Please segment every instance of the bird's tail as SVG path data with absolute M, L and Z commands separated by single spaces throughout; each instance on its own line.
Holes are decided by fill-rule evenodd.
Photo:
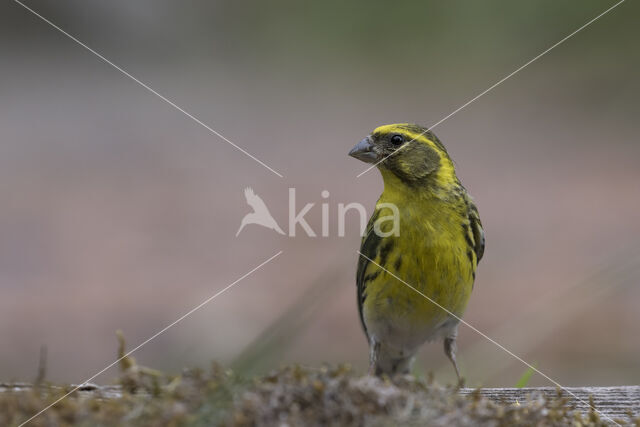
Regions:
M 285 235 L 285 233 L 280 227 L 274 219 L 274 230 L 278 232 L 279 234 L 284 235 Z

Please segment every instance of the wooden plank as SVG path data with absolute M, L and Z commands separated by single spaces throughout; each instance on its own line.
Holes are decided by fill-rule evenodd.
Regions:
M 589 400 L 592 395 L 596 409 L 602 414 L 601 418 L 621 419 L 629 422 L 629 413 L 635 418 L 640 417 L 640 386 L 617 386 L 613 387 L 568 387 L 561 394 L 566 397 L 571 405 L 585 414 L 589 413 Z M 539 388 L 484 388 L 479 390 L 480 394 L 496 402 L 510 404 L 518 402 L 522 404 L 533 396 L 541 394 L 545 396 L 553 397 L 558 395 L 558 389 L 551 387 L 541 387 Z M 464 394 L 474 393 L 475 389 L 465 388 L 460 391 Z

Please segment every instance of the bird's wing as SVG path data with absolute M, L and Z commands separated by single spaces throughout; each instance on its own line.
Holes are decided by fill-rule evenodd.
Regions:
M 257 195 L 254 192 L 249 186 L 245 190 L 245 197 L 248 205 L 252 207 L 256 213 L 261 212 L 269 212 L 263 200 Z
M 467 194 L 468 216 L 470 223 L 471 230 L 473 237 L 473 249 L 475 253 L 477 258 L 477 263 L 481 260 L 483 256 L 485 247 L 485 237 L 484 232 L 477 208 L 469 196 Z
M 249 205 L 251 205 L 252 201 L 256 196 L 252 188 L 250 187 L 246 187 L 244 191 L 244 193 L 246 200 Z
M 375 260 L 382 238 L 375 233 L 374 228 L 374 224 L 380 214 L 380 210 L 376 209 L 368 222 L 364 236 L 361 242 L 360 253 L 358 263 L 356 276 L 357 292 L 357 301 L 360 320 L 365 333 L 369 338 L 363 315 L 363 305 L 366 298 L 366 290 L 367 280 L 365 280 L 365 274 L 371 262 L 363 256 Z

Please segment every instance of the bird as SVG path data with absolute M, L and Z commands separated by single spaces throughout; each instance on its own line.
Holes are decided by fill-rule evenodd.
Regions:
M 386 375 L 390 377 L 409 373 L 416 353 L 426 341 L 443 340 L 445 354 L 452 363 L 459 381 L 462 381 L 456 359 L 457 329 L 473 289 L 478 263 L 483 257 L 485 245 L 484 231 L 476 205 L 456 175 L 455 166 L 445 147 L 429 129 L 415 124 L 400 123 L 380 126 L 356 145 L 348 154 L 354 158 L 375 165 L 382 175 L 384 188 L 362 237 L 356 273 L 357 301 L 360 320 L 369 344 L 369 373 L 376 376 Z M 389 218 L 393 218 L 395 205 L 398 224 L 392 224 Z M 398 233 L 391 233 L 396 226 Z
M 245 226 L 251 224 L 257 224 L 273 230 L 283 235 L 285 234 L 272 216 L 263 200 L 257 195 L 255 193 L 251 187 L 246 187 L 244 193 L 247 203 L 253 210 L 253 212 L 246 214 L 243 218 L 240 226 L 236 234 L 236 238 Z

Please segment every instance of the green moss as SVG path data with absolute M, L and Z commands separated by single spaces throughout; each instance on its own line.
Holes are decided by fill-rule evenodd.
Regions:
M 231 372 L 214 363 L 207 372 L 198 369 L 188 370 L 176 377 L 158 373 L 133 375 L 131 370 L 137 365 L 131 365 L 121 378 L 122 387 L 89 387 L 75 392 L 33 420 L 29 425 L 38 426 L 58 425 L 63 426 L 195 426 L 228 425 L 246 426 L 259 425 L 352 425 L 356 426 L 419 425 L 529 425 L 559 426 L 564 425 L 598 426 L 605 425 L 594 410 L 585 416 L 568 407 L 566 399 L 560 395 L 549 400 L 539 395 L 517 405 L 499 404 L 484 398 L 478 393 L 463 396 L 453 389 L 422 381 L 408 376 L 391 380 L 358 375 L 347 366 L 325 367 L 313 369 L 290 366 L 251 381 L 239 379 Z M 41 387 L 5 389 L 0 395 L 0 425 L 16 426 L 64 394 L 67 389 L 50 385 Z
M 252 380 L 244 379 L 214 363 L 208 370 L 190 369 L 178 375 L 170 375 L 138 365 L 132 357 L 125 357 L 124 340 L 119 334 L 121 363 L 118 385 L 101 387 L 86 385 L 59 402 L 29 423 L 33 426 L 200 426 L 306 425 L 389 426 L 395 425 L 472 426 L 532 425 L 553 426 L 606 426 L 594 410 L 584 416 L 569 406 L 567 399 L 560 394 L 552 398 L 533 395 L 528 401 L 517 404 L 499 404 L 482 397 L 479 392 L 463 395 L 455 388 L 439 386 L 431 380 L 423 381 L 410 376 L 400 377 L 393 380 L 360 375 L 348 366 L 324 366 L 318 369 L 288 366 Z M 71 386 L 62 387 L 48 384 L 32 386 L 0 385 L 0 426 L 17 426 L 71 390 Z M 640 425 L 640 420 L 629 420 L 630 424 Z

